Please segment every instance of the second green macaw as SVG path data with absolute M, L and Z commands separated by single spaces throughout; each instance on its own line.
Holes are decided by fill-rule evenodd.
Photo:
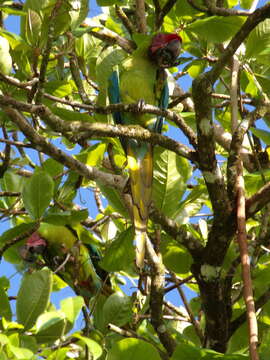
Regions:
M 127 104 L 136 103 L 143 105 L 143 103 L 154 105 L 163 109 L 167 109 L 169 98 L 169 93 L 165 68 L 174 66 L 179 55 L 182 41 L 180 36 L 176 34 L 164 34 L 160 33 L 144 42 L 135 50 L 131 56 L 127 58 L 121 66 L 120 71 L 114 71 L 109 79 L 108 95 L 111 104 L 123 102 Z M 147 225 L 151 201 L 153 170 L 153 146 L 149 143 L 133 139 L 121 139 L 122 145 L 126 153 L 130 177 L 131 188 L 133 207 L 133 218 L 135 230 L 136 254 L 136 265 L 141 270 L 144 266 L 145 247 L 147 236 Z M 114 120 L 117 124 L 134 125 L 139 125 L 152 131 L 161 133 L 162 129 L 163 117 L 152 114 L 142 113 L 129 113 L 117 112 L 113 113 Z
M 29 262 L 36 262 L 38 255 L 42 256 L 45 265 L 58 274 L 75 292 L 84 297 L 86 304 L 88 305 L 90 298 L 102 289 L 106 289 L 110 288 L 109 283 L 108 274 L 102 269 L 98 265 L 100 258 L 97 248 L 93 245 L 83 243 L 79 241 L 75 230 L 66 226 L 59 226 L 46 223 L 41 223 L 40 228 L 27 239 L 25 245 L 19 250 L 23 259 Z

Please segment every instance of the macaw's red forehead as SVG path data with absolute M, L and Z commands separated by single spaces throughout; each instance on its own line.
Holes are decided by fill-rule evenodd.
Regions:
M 174 40 L 178 40 L 181 44 L 182 40 L 182 39 L 179 35 L 171 33 L 172 34 L 168 34 L 158 33 L 153 39 L 151 45 L 151 50 L 153 53 L 157 51 L 159 49 L 163 47 L 169 43 Z
M 39 232 L 34 232 L 27 240 L 26 244 L 30 247 L 31 246 L 45 246 L 47 245 L 45 240 L 41 238 L 39 234 L 37 233 Z

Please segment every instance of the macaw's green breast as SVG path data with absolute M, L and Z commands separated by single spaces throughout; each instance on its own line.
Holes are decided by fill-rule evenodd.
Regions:
M 135 103 L 142 99 L 146 104 L 156 105 L 159 103 L 155 93 L 155 88 L 157 69 L 149 60 L 142 58 L 134 57 L 126 60 L 123 65 L 124 69 L 120 76 L 120 95 L 122 103 Z M 156 116 L 151 114 L 145 114 L 139 115 L 132 113 L 127 113 L 124 115 L 126 123 L 139 125 L 147 127 L 156 121 Z
M 59 226 L 46 223 L 41 223 L 41 224 L 38 231 L 42 237 L 43 238 L 52 246 L 59 246 L 67 249 L 67 250 L 71 248 L 74 244 L 76 240 L 77 240 L 75 236 L 67 227 L 63 226 Z

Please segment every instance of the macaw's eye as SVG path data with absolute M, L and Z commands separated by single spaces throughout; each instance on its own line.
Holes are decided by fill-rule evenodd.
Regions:
M 165 47 L 165 48 L 158 49 L 154 55 L 154 59 L 153 59 L 157 64 L 159 67 L 164 68 L 168 68 L 173 66 L 175 62 L 176 59 L 174 53 L 170 49 Z

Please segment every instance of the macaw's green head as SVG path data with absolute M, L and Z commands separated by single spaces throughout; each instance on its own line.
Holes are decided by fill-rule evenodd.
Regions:
M 149 48 L 149 56 L 152 61 L 156 63 L 158 67 L 163 68 L 168 68 L 174 66 L 177 59 L 180 53 L 181 48 L 182 40 L 180 36 L 176 34 L 166 34 L 160 33 L 153 37 L 151 44 Z

